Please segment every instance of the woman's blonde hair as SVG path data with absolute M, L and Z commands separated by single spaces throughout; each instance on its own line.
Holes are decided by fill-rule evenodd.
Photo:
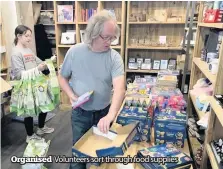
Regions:
M 104 23 L 107 21 L 113 20 L 115 22 L 116 26 L 116 37 L 119 37 L 120 35 L 120 29 L 116 22 L 116 18 L 115 17 L 111 12 L 107 10 L 102 10 L 104 11 L 99 12 L 93 16 L 89 19 L 87 27 L 84 33 L 84 43 L 91 45 L 93 40 L 94 39 L 98 37 L 102 32 L 104 27 Z

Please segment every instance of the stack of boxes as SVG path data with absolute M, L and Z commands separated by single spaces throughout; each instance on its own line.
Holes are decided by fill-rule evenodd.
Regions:
M 135 136 L 134 140 L 137 141 L 150 141 L 150 136 L 151 132 L 150 131 L 152 122 L 152 118 L 151 117 L 148 113 L 147 110 L 149 106 L 150 102 L 148 98 L 144 98 L 144 102 L 143 103 L 139 103 L 138 101 L 137 105 L 134 105 L 134 103 L 129 103 L 131 99 L 127 98 L 125 100 L 125 104 L 120 112 L 120 113 L 117 118 L 117 120 L 116 122 L 122 125 L 126 125 L 134 122 L 139 121 L 139 129 L 140 127 L 139 133 Z M 141 99 L 142 101 L 142 98 Z
M 150 141 L 151 129 L 152 125 L 154 128 L 154 140 L 155 144 L 159 144 L 170 143 L 174 145 L 179 148 L 184 147 L 184 141 L 186 137 L 187 115 L 185 111 L 186 103 L 180 90 L 176 88 L 175 83 L 172 87 L 162 86 L 157 87 L 157 83 L 151 86 L 151 81 L 142 83 L 141 79 L 137 84 L 137 78 L 134 83 L 139 85 L 134 85 L 134 89 L 128 85 L 128 88 L 127 95 L 124 102 L 120 112 L 117 118 L 116 122 L 122 125 L 126 125 L 139 120 L 140 131 L 135 137 L 134 141 Z M 140 86 L 146 86 L 142 88 L 145 91 L 141 91 L 142 87 Z M 175 75 L 172 76 L 176 77 Z
M 167 110 L 162 110 L 162 112 L 155 112 L 154 125 L 154 134 L 155 144 L 162 144 L 167 143 L 172 144 L 179 148 L 185 147 L 184 146 L 184 140 L 186 137 L 186 129 L 187 115 L 185 111 L 173 111 L 170 109 L 165 109 Z
M 184 168 L 190 168 L 192 163 L 192 159 L 187 155 L 183 153 L 173 146 L 174 145 L 168 144 L 162 144 L 164 145 L 159 145 L 143 149 L 139 151 L 138 150 L 137 157 L 142 158 L 147 158 L 148 156 L 154 158 L 166 158 L 166 160 L 172 158 L 176 160 L 171 160 L 171 162 L 162 163 L 160 164 L 157 162 L 152 162 L 152 161 L 141 163 L 142 166 L 146 169 L 160 169 Z

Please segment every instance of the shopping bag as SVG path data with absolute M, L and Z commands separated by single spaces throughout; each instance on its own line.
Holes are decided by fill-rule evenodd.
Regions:
M 17 81 L 13 81 L 13 86 L 10 102 L 10 112 L 17 112 L 17 108 L 19 99 L 19 95 L 23 94 L 21 92 L 21 88 L 23 81 L 24 80 L 19 80 Z
M 24 70 L 21 74 L 21 78 L 22 84 L 20 88 L 19 94 L 17 100 L 18 98 L 17 103 L 17 116 L 24 116 L 25 103 L 24 100 L 25 97 L 27 92 L 28 80 L 28 73 L 25 71 Z
M 43 112 L 47 112 L 51 111 L 55 109 L 55 107 L 53 103 L 48 94 L 47 89 L 48 84 L 47 77 L 36 69 L 35 70 L 35 78 L 32 83 L 33 92 L 35 101 L 35 105 Z
M 60 88 L 58 80 L 56 73 L 55 68 L 51 59 L 48 59 L 44 62 L 46 63 L 48 68 L 50 72 L 50 74 L 48 76 L 48 86 L 47 91 L 55 107 L 60 103 Z
M 22 116 L 26 117 L 30 116 L 33 117 L 37 115 L 36 113 L 35 106 L 34 97 L 32 87 L 32 78 L 34 70 L 33 69 L 31 70 L 26 72 L 27 74 L 26 78 L 24 79 L 24 83 L 26 83 L 26 91 L 24 95 L 24 115 Z
M 39 70 L 36 68 L 35 68 L 33 72 L 31 74 L 31 83 L 32 89 L 33 97 L 35 108 L 35 114 L 38 115 L 39 115 L 40 112 L 41 114 L 41 110 L 39 106 L 39 101 L 37 96 L 36 91 L 34 88 L 36 82 L 35 79 L 36 81 L 36 76 L 37 76 L 35 72 Z
M 29 141 L 29 142 L 24 152 L 23 158 L 24 157 L 37 157 L 35 156 L 42 157 L 46 157 L 46 155 L 48 151 L 50 143 L 50 141 L 46 142 L 45 139 L 40 139 L 42 140 L 33 140 Z M 24 165 L 22 165 L 22 169 L 48 169 L 42 165 L 44 165 L 45 164 L 41 163 L 27 163 Z

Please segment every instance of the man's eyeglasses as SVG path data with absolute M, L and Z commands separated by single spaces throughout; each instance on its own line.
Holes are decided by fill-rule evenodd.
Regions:
M 107 42 L 107 41 L 111 41 L 112 42 L 118 38 L 116 36 L 112 37 L 104 37 L 101 35 L 99 35 L 103 40 Z

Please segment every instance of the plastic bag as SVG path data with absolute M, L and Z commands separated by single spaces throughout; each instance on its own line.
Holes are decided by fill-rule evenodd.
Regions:
M 23 164 L 22 169 L 48 169 L 42 165 L 44 164 L 38 163 L 34 164 L 32 163 L 28 163 L 24 165 Z
M 37 157 L 35 156 L 42 157 L 46 157 L 46 155 L 48 151 L 50 143 L 50 141 L 46 142 L 44 141 L 46 140 L 42 139 L 40 140 L 31 140 L 27 146 L 24 152 L 23 158 L 24 157 Z M 41 163 L 27 163 L 24 165 L 22 165 L 22 169 L 47 169 L 47 168 L 43 166 L 45 164 Z
M 14 81 L 14 83 L 11 96 L 10 105 L 10 112 L 17 112 L 18 103 L 22 100 L 19 100 L 19 96 L 23 95 L 22 94 L 21 88 L 23 81 L 21 80 L 19 81 Z
M 35 78 L 32 83 L 32 85 L 34 96 L 36 107 L 40 109 L 43 112 L 48 112 L 54 110 L 55 107 L 47 92 L 48 81 L 47 80 L 46 76 L 42 74 L 42 73 L 37 70 L 39 69 L 35 69 Z
M 55 107 L 60 103 L 60 88 L 58 80 L 56 74 L 54 66 L 52 60 L 48 59 L 45 61 L 50 72 L 48 79 L 48 86 L 47 91 Z
M 28 83 L 27 76 L 28 78 L 28 74 L 25 70 L 23 73 L 22 71 L 21 77 L 22 85 L 21 85 L 19 94 L 17 102 L 17 116 L 24 116 L 25 104 L 24 99 L 26 96 Z
M 24 112 L 23 116 L 29 116 L 33 117 L 37 115 L 36 113 L 35 106 L 34 98 L 32 88 L 32 75 L 34 71 L 35 70 L 30 70 L 32 71 L 27 71 L 26 73 L 27 75 L 24 80 L 24 83 L 26 83 L 26 89 L 23 90 L 25 90 L 24 99 Z

